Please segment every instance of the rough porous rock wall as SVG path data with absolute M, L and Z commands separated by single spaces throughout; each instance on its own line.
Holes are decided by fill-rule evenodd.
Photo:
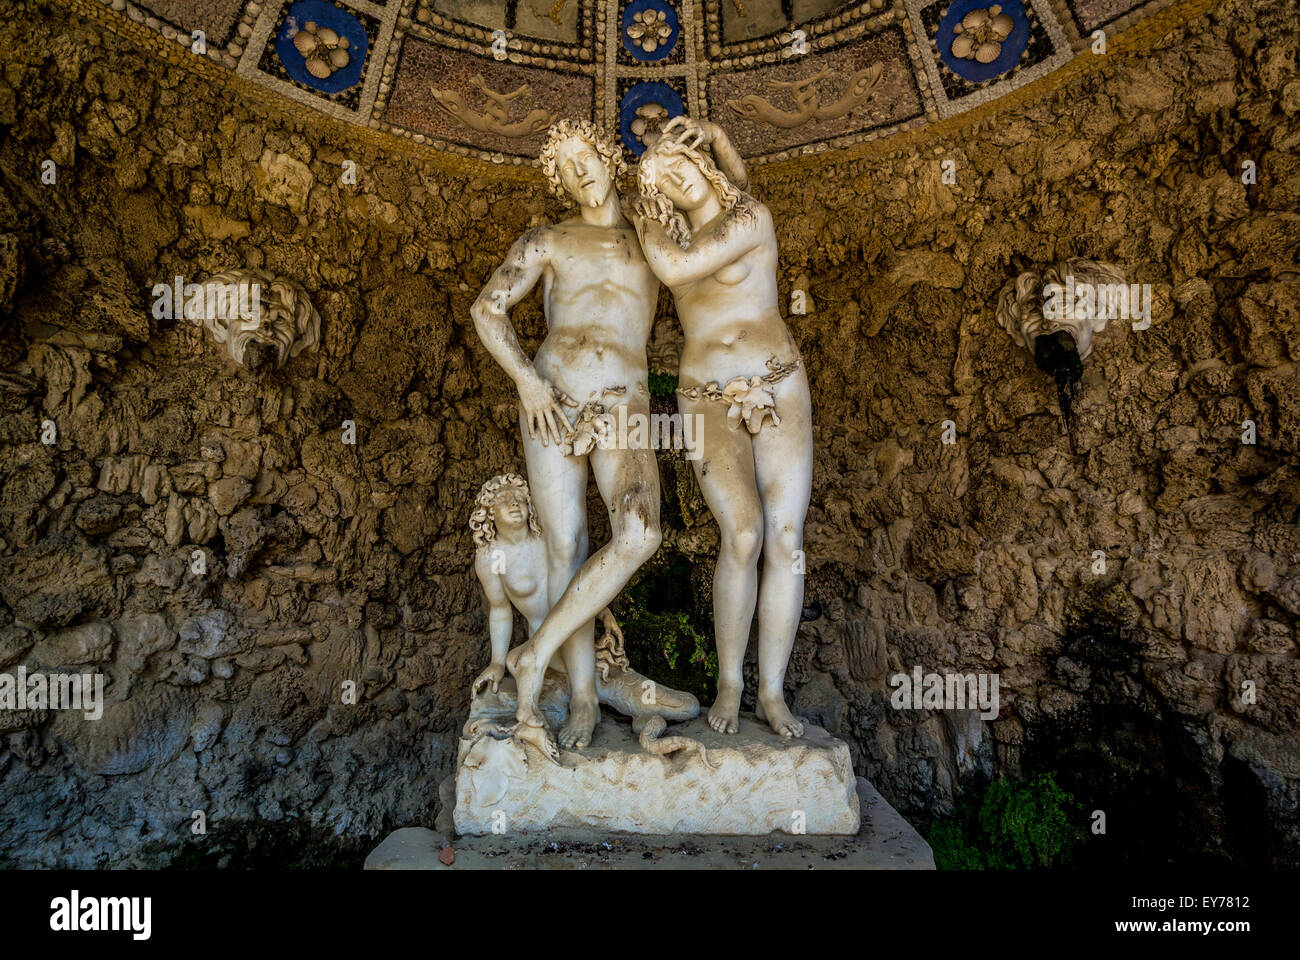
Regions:
M 263 829 L 294 827 L 303 844 L 359 850 L 391 827 L 434 821 L 472 677 L 486 661 L 486 622 L 471 571 L 467 514 L 479 483 L 497 471 L 522 468 L 512 387 L 475 339 L 467 307 L 512 240 L 527 227 L 567 215 L 543 190 L 374 149 L 341 130 L 247 103 L 49 6 L 19 1 L 0 33 L 0 670 L 99 670 L 109 678 L 101 721 L 61 712 L 0 713 L 0 863 L 79 866 L 153 863 L 251 843 Z M 1300 274 L 1300 70 L 1297 26 L 1286 2 L 1233 3 L 1041 99 L 891 156 L 755 177 L 754 191 L 776 214 L 785 295 L 804 277 L 814 311 L 789 318 L 813 380 L 818 460 L 806 540 L 808 606 L 787 682 L 797 707 L 849 741 L 858 769 L 906 814 L 934 816 L 991 776 L 1056 768 L 1087 808 L 1111 810 L 1111 835 L 1125 851 L 1293 864 L 1300 860 Z M 1115 322 L 1097 339 L 1067 426 L 1051 379 L 992 321 L 998 289 L 1022 266 L 1074 255 L 1113 261 L 1155 290 L 1155 323 L 1143 332 Z M 322 348 L 260 377 L 235 368 L 199 326 L 151 317 L 151 285 L 235 267 L 261 267 L 304 284 L 322 316 Z M 1003 707 L 992 722 L 968 712 L 893 710 L 887 676 L 912 669 L 998 673 Z M 663 551 L 709 566 L 718 536 L 677 454 L 661 454 L 671 507 Z M 545 334 L 537 297 L 513 311 L 526 350 Z M 41 160 L 57 161 L 57 184 L 41 184 Z M 940 159 L 956 159 L 957 184 L 942 182 Z M 191 834 L 194 810 L 206 811 L 208 837 Z M 343 160 L 357 163 L 357 185 L 339 182 Z M 1258 443 L 1242 444 L 1243 420 L 1258 424 Z M 340 702 L 345 680 L 358 684 L 357 704 Z M 43 420 L 57 423 L 57 442 L 41 443 Z M 1240 182 L 1245 159 L 1256 163 L 1258 183 Z M 206 574 L 190 571 L 194 550 L 205 550 Z M 357 423 L 356 445 L 343 444 L 343 421 Z M 941 443 L 943 420 L 956 424 L 956 443 Z

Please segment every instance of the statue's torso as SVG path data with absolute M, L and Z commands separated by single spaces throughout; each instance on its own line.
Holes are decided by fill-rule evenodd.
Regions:
M 502 580 L 509 601 L 528 621 L 530 635 L 545 617 L 549 607 L 545 542 L 541 536 L 531 536 L 521 544 L 503 547 L 508 551 L 500 568 Z
M 791 362 L 800 354 L 779 309 L 776 282 L 777 241 L 773 235 L 711 275 L 673 289 L 675 303 L 685 337 L 679 376 L 684 387 L 714 380 L 725 381 L 736 376 L 750 376 L 766 373 L 765 363 L 773 355 L 782 362 Z
M 543 297 L 549 332 L 533 361 L 541 373 L 581 403 L 611 387 L 626 386 L 629 395 L 646 382 L 646 346 L 655 313 L 658 284 L 641 251 L 634 230 L 629 226 L 593 227 L 578 220 L 558 224 L 548 229 L 549 263 L 544 275 Z

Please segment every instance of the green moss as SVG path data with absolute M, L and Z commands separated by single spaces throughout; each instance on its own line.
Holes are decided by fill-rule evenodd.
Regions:
M 937 820 L 929 827 L 928 838 L 939 869 L 1030 869 L 1070 866 L 1085 833 L 1080 824 L 1082 808 L 1075 798 L 1056 783 L 1056 773 L 1044 773 L 1025 783 L 1012 783 L 1003 779 L 989 784 L 978 802 L 969 797 L 958 803 L 953 817 Z
M 660 555 L 642 568 L 611 607 L 624 632 L 628 657 L 635 669 L 662 682 L 705 698 L 711 697 L 718 670 L 716 654 L 711 636 L 707 632 L 707 614 L 701 612 L 694 588 L 697 583 L 692 564 L 685 557 Z
M 648 375 L 648 386 L 652 397 L 663 399 L 672 399 L 675 395 L 678 385 L 678 379 L 677 375 L 658 373 L 651 371 Z

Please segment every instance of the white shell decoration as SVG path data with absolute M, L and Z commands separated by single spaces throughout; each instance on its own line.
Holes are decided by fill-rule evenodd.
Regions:
M 307 71 L 317 79 L 328 79 L 335 71 L 345 68 L 350 62 L 351 58 L 348 52 L 349 40 L 330 27 L 320 27 L 313 21 L 307 21 L 303 27 L 292 35 L 292 41 L 295 48 L 303 57 Z

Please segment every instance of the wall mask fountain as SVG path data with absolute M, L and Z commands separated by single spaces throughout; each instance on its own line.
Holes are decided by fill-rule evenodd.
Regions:
M 1034 267 L 1007 281 L 998 295 L 996 317 L 998 324 L 1008 332 L 1016 343 L 1030 352 L 1040 370 L 1052 376 L 1056 384 L 1062 413 L 1068 427 L 1084 364 L 1091 354 L 1094 335 L 1104 330 L 1108 320 L 1120 315 L 1128 316 L 1130 289 L 1118 267 L 1111 264 L 1080 258 L 1069 258 L 1049 265 Z
M 211 332 L 216 343 L 225 345 L 227 354 L 234 362 L 254 373 L 282 368 L 290 358 L 320 346 L 320 316 L 303 287 L 294 281 L 258 269 L 237 269 L 214 274 L 204 282 L 205 308 L 199 322 Z M 223 291 L 225 310 L 214 305 L 213 291 Z

